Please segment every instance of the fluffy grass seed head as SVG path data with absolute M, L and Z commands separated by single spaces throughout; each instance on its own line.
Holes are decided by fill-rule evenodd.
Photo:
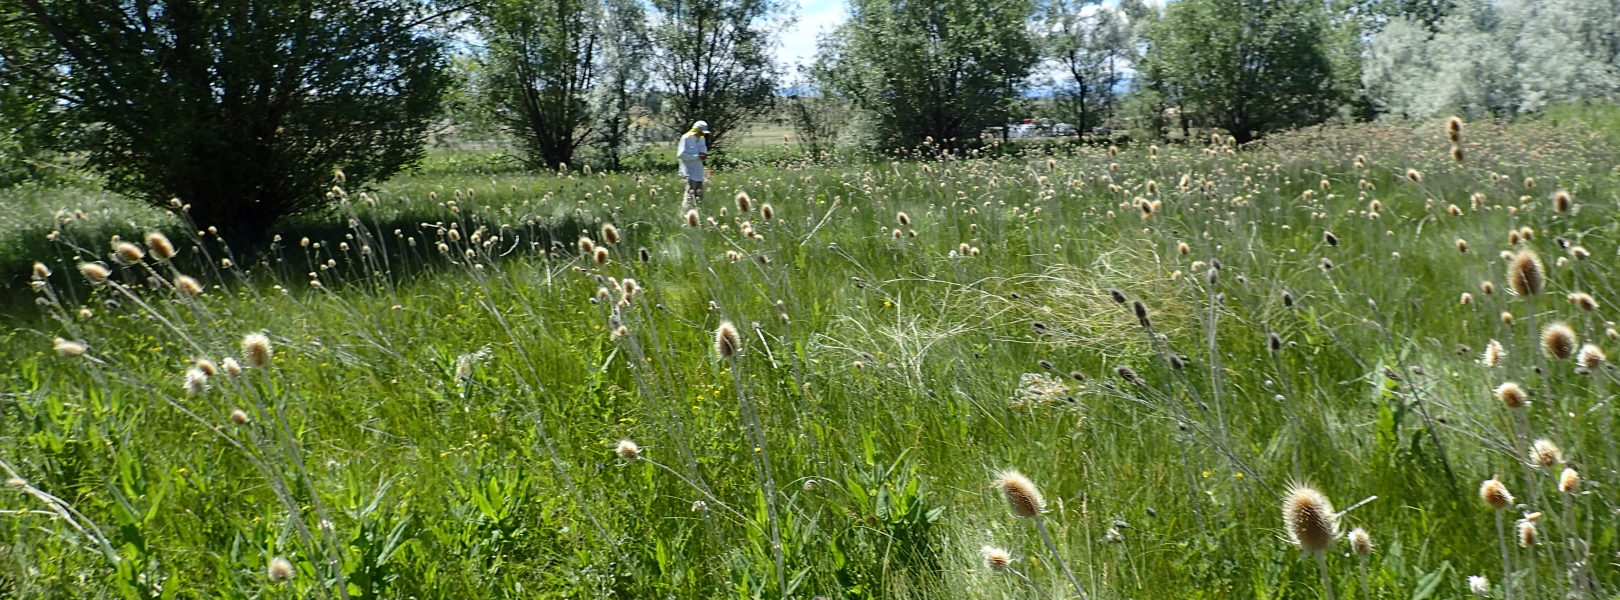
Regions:
M 1580 479 L 1577 471 L 1571 468 L 1565 468 L 1560 475 L 1558 482 L 1558 489 L 1560 493 L 1569 494 L 1579 491 Z
M 1540 341 L 1543 352 L 1549 357 L 1561 360 L 1570 358 L 1575 353 L 1577 346 L 1577 340 L 1574 331 L 1566 322 L 1555 322 L 1550 324 L 1542 331 Z
M 740 349 L 740 339 L 736 327 L 729 321 L 725 321 L 720 324 L 715 333 L 714 348 L 717 355 L 723 359 L 728 359 L 734 356 Z
M 1030 479 L 1015 470 L 1005 470 L 998 473 L 993 485 L 999 489 L 1014 516 L 1018 518 L 1034 518 L 1045 512 L 1045 501 L 1040 491 Z
M 985 545 L 981 547 L 980 552 L 987 566 L 992 570 L 998 572 L 1002 572 L 1007 570 L 1012 560 L 1010 554 L 1007 550 L 997 547 L 989 545 Z
M 1362 557 L 1369 556 L 1373 550 L 1373 544 L 1367 531 L 1363 528 L 1357 527 L 1348 534 L 1348 539 L 1352 549 L 1357 555 Z
M 261 368 L 267 366 L 273 357 L 273 349 L 267 336 L 260 333 L 251 333 L 244 336 L 240 344 L 243 357 L 248 367 Z
M 1296 483 L 1286 492 L 1282 507 L 1284 525 L 1289 541 L 1307 552 L 1317 552 L 1325 550 L 1338 534 L 1337 515 L 1327 497 L 1309 485 Z
M 1509 265 L 1507 275 L 1510 290 L 1516 295 L 1525 296 L 1540 294 L 1545 284 L 1545 273 L 1543 265 L 1538 255 L 1529 249 L 1524 249 L 1516 253 Z
M 1529 452 L 1529 459 L 1531 464 L 1539 468 L 1548 468 L 1564 462 L 1561 449 L 1549 439 L 1539 439 L 1534 441 Z
M 1514 498 L 1503 483 L 1494 477 L 1483 482 L 1479 490 L 1479 494 L 1483 502 L 1494 510 L 1504 510 L 1513 506 Z
M 267 568 L 267 577 L 273 583 L 279 584 L 288 582 L 294 577 L 294 568 L 290 561 L 283 557 L 277 556 L 271 560 Z
M 1523 387 L 1515 382 L 1509 381 L 1501 384 L 1494 390 L 1494 394 L 1503 405 L 1511 409 L 1516 409 L 1524 407 L 1527 403 L 1527 393 Z
M 61 356 L 72 358 L 82 356 L 87 350 L 86 346 L 80 343 L 67 340 L 60 338 L 54 338 L 53 349 Z
M 634 461 L 640 457 L 640 451 L 639 447 L 635 442 L 628 440 L 620 440 L 616 447 L 616 453 L 621 460 L 630 461 Z
M 159 232 L 153 231 L 145 233 L 145 242 L 152 256 L 159 261 L 166 261 L 173 257 L 176 253 L 175 248 L 169 239 L 163 234 Z

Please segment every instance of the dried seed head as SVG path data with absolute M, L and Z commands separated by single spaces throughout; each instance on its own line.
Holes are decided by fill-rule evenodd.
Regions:
M 1132 302 L 1132 308 L 1139 321 L 1144 327 L 1149 327 L 1151 323 L 1145 303 L 1138 299 Z
M 1115 302 L 1119 304 L 1124 304 L 1128 301 L 1126 295 L 1120 290 L 1116 288 L 1110 288 L 1108 291 L 1110 298 Z
M 126 242 L 119 242 L 114 245 L 114 249 L 119 258 L 127 263 L 135 263 L 140 261 L 144 257 L 144 252 L 136 245 Z
M 1594 372 L 1602 366 L 1606 361 L 1606 353 L 1601 347 L 1591 344 L 1584 344 L 1576 356 L 1576 361 L 1581 372 L 1586 373 L 1590 373 Z
M 1504 324 L 1511 325 L 1514 323 L 1515 319 L 1514 315 L 1510 312 L 1504 311 L 1500 313 L 1500 319 Z
M 1460 301 L 1461 304 L 1466 305 L 1471 304 L 1473 298 L 1471 293 L 1465 292 L 1461 294 Z
M 1330 231 L 1324 231 L 1324 242 L 1331 246 L 1336 247 L 1339 243 L 1339 238 Z
M 233 358 L 227 357 L 221 360 L 221 369 L 228 375 L 235 377 L 240 376 L 242 372 L 242 366 Z
M 1497 340 L 1493 339 L 1488 343 L 1479 363 L 1489 368 L 1496 368 L 1501 366 L 1503 361 L 1506 356 L 1506 351 Z
M 1560 448 L 1549 439 L 1539 439 L 1534 441 L 1529 452 L 1529 459 L 1531 464 L 1539 468 L 1547 468 L 1563 462 L 1563 456 Z
M 1010 554 L 1004 549 L 988 545 L 984 545 L 980 550 L 987 566 L 991 569 L 998 572 L 1004 571 L 1009 567 L 1011 560 Z
M 86 352 L 87 348 L 82 344 L 60 338 L 55 338 L 53 344 L 53 348 L 59 355 L 72 358 L 81 356 Z
M 723 359 L 728 359 L 734 356 L 740 349 L 740 341 L 737 329 L 730 321 L 723 321 L 717 329 L 715 334 L 714 347 L 716 353 Z
M 1582 246 L 1573 246 L 1568 249 L 1570 257 L 1574 258 L 1577 260 L 1587 260 L 1590 256 L 1590 252 Z
M 1275 352 L 1280 350 L 1282 346 L 1282 340 L 1280 336 L 1274 332 L 1267 335 L 1267 345 L 1271 351 Z
M 760 210 L 761 216 L 763 220 L 768 221 L 774 219 L 774 209 L 771 204 L 768 203 L 761 205 Z
M 1558 482 L 1558 489 L 1560 493 L 1570 494 L 1579 490 L 1580 480 L 1578 472 L 1571 468 L 1565 468 L 1560 475 Z
M 610 245 L 615 245 L 619 243 L 620 239 L 620 232 L 612 223 L 602 225 L 601 234 L 605 244 Z
M 1507 277 L 1510 289 L 1515 295 L 1526 296 L 1540 294 L 1545 284 L 1545 272 L 1539 256 L 1529 249 L 1522 249 L 1514 256 L 1507 270 Z
M 598 247 L 594 249 L 593 257 L 596 263 L 600 265 L 605 265 L 609 260 L 609 252 L 606 247 Z
M 1357 527 L 1349 533 L 1348 539 L 1353 551 L 1358 555 L 1364 557 L 1370 555 L 1373 550 L 1373 545 L 1369 535 L 1364 528 Z
M 1481 598 L 1490 597 L 1492 593 L 1491 589 L 1491 585 L 1487 577 L 1480 575 L 1474 575 L 1468 577 L 1468 584 L 1470 592 L 1476 596 Z
M 1527 404 L 1527 393 L 1524 388 L 1515 382 L 1510 381 L 1500 384 L 1494 391 L 1495 396 L 1508 408 L 1513 409 L 1521 408 Z
M 93 284 L 99 284 L 104 282 L 111 274 L 110 269 L 102 263 L 78 263 L 78 270 Z
M 693 209 L 686 212 L 684 216 L 684 221 L 687 227 L 693 228 L 697 228 L 701 222 L 697 210 Z
M 1455 144 L 1460 143 L 1460 139 L 1463 122 L 1459 117 L 1454 116 L 1447 119 L 1446 124 L 1446 129 L 1448 140 Z
M 596 248 L 594 242 L 590 239 L 586 237 L 581 237 L 577 243 L 577 247 L 582 255 L 592 255 Z
M 1523 548 L 1528 548 L 1537 545 L 1539 541 L 1538 531 L 1533 521 L 1527 520 L 1522 520 L 1517 523 L 1519 545 Z
M 1560 190 L 1554 194 L 1552 198 L 1554 210 L 1559 213 L 1565 213 L 1570 210 L 1572 203 L 1571 197 L 1567 191 Z
M 1447 208 L 1448 214 L 1455 217 L 1459 217 L 1463 215 L 1463 211 L 1459 207 L 1454 204 L 1450 204 Z
M 1187 256 L 1190 252 L 1190 247 L 1184 242 L 1179 242 L 1177 248 L 1178 253 L 1183 256 Z
M 638 445 L 632 441 L 628 440 L 622 440 L 617 443 L 616 453 L 620 459 L 627 461 L 633 461 L 639 458 L 640 452 Z
M 1015 470 L 1004 470 L 998 474 L 993 483 L 1001 492 L 1011 511 L 1016 518 L 1034 518 L 1045 512 L 1045 502 L 1038 488 L 1026 477 Z
M 1486 295 L 1490 295 L 1494 293 L 1494 283 L 1487 281 L 1481 283 L 1481 291 Z
M 184 388 L 189 395 L 199 395 L 206 392 L 208 376 L 200 370 L 194 368 L 186 371 L 184 382 Z
M 1295 301 L 1293 295 L 1288 291 L 1283 292 L 1282 299 L 1285 306 L 1290 308 L 1294 306 Z
M 1454 243 L 1458 251 L 1462 253 L 1467 253 L 1469 248 L 1468 242 L 1465 239 L 1457 238 Z
M 246 412 L 240 409 L 235 409 L 228 415 L 231 422 L 237 425 L 247 425 L 251 420 L 249 416 Z
M 209 377 L 213 377 L 219 373 L 219 368 L 215 362 L 205 358 L 196 360 L 194 363 L 195 368 L 202 372 Z
M 751 207 L 751 199 L 745 191 L 739 190 L 735 197 L 735 203 L 737 208 L 740 213 L 746 213 L 750 211 Z
M 1330 502 L 1321 492 L 1306 484 L 1294 484 L 1286 494 L 1282 507 L 1284 524 L 1289 541 L 1307 552 L 1317 552 L 1325 550 L 1338 534 L 1337 516 Z
M 168 238 L 161 233 L 153 231 L 145 234 L 145 242 L 151 253 L 154 258 L 160 261 L 165 261 L 173 257 L 176 253 L 173 245 Z
M 896 217 L 899 224 L 903 227 L 908 227 L 910 224 L 910 217 L 904 212 L 898 212 Z
M 1489 507 L 1495 510 L 1504 510 L 1511 507 L 1514 502 L 1514 498 L 1504 485 L 1496 477 L 1483 482 L 1479 490 L 1480 497 Z
M 1562 360 L 1572 357 L 1577 347 L 1577 340 L 1573 329 L 1567 324 L 1563 322 L 1554 322 L 1542 330 L 1540 341 L 1543 352 L 1549 357 Z
M 1405 174 L 1406 178 L 1413 182 L 1422 182 L 1422 174 L 1418 171 L 1414 169 L 1408 169 Z
M 645 263 L 650 262 L 651 257 L 650 250 L 645 247 L 641 247 L 638 251 L 638 255 L 641 262 Z
M 278 556 L 270 561 L 267 570 L 267 576 L 271 582 L 279 584 L 290 581 L 294 575 L 294 569 L 292 564 L 285 558 Z
M 1454 144 L 1451 148 L 1450 154 L 1454 161 L 1460 162 L 1465 159 L 1465 152 L 1463 148 L 1460 144 Z
M 201 294 L 203 291 L 201 284 L 194 278 L 184 275 L 177 275 L 173 283 L 177 291 L 186 296 L 195 296 Z
M 270 363 L 273 356 L 273 351 L 270 341 L 265 335 L 258 333 L 251 333 L 244 336 L 240 344 L 242 353 L 245 361 L 248 366 L 256 368 L 261 368 L 266 366 Z
M 1589 312 L 1596 310 L 1599 306 L 1597 302 L 1591 295 L 1585 293 L 1578 292 L 1572 293 L 1568 296 L 1569 301 L 1582 311 Z

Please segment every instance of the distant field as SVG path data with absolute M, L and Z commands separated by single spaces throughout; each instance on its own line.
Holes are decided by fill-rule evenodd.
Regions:
M 0 463 L 12 479 L 0 523 L 0 597 L 51 598 L 1080 598 L 1321 598 L 1326 578 L 1336 598 L 1465 598 L 1475 574 L 1500 598 L 1608 597 L 1618 589 L 1620 458 L 1613 437 L 1614 350 L 1620 154 L 1581 123 L 1466 124 L 1457 162 L 1442 122 L 1312 129 L 1278 136 L 1263 145 L 1090 146 L 988 159 L 822 164 L 789 158 L 718 169 L 704 201 L 688 216 L 676 178 L 645 173 L 535 173 L 491 165 L 489 153 L 437 153 L 419 174 L 353 191 L 332 215 L 298 221 L 262 252 L 228 247 L 169 216 L 81 187 L 10 191 L 0 228 L 13 283 L 0 319 Z M 1481 501 L 1481 483 L 1496 476 L 1515 498 L 1499 511 Z M 757 128 L 742 139 L 754 147 L 780 145 L 782 129 Z M 1334 535 L 1355 528 L 1370 532 L 1368 556 Z M 1333 508 L 1292 486 L 1309 483 Z

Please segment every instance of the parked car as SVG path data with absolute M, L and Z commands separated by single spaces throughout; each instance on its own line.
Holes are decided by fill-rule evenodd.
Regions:
M 1068 123 L 1057 123 L 1051 127 L 1051 135 L 1058 136 L 1075 136 L 1078 130 L 1075 125 Z

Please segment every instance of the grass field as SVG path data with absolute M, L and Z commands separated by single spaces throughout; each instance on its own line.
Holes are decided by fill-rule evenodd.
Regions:
M 1079 148 L 919 161 L 746 163 L 718 171 L 695 215 L 686 216 L 674 174 L 518 173 L 447 161 L 368 191 L 348 190 L 336 215 L 296 222 L 264 251 L 234 250 L 158 211 L 131 208 L 86 186 L 13 191 L 0 242 L 14 264 L 0 356 L 0 464 L 12 478 L 0 509 L 0 596 L 118 598 L 1322 598 L 1399 598 L 1464 598 L 1477 574 L 1497 598 L 1610 597 L 1620 589 L 1615 567 L 1620 483 L 1608 365 L 1581 345 L 1612 346 L 1620 180 L 1615 147 L 1575 123 L 1466 124 L 1457 162 L 1443 122 L 1312 128 L 1237 151 L 1223 144 Z M 1481 483 L 1496 476 L 1515 498 L 1499 511 L 1482 501 Z M 1528 404 L 1510 409 L 1496 390 L 1510 380 L 1528 392 Z M 1369 555 L 1335 534 L 1368 531 Z M 1341 514 L 1295 484 L 1319 489 Z

